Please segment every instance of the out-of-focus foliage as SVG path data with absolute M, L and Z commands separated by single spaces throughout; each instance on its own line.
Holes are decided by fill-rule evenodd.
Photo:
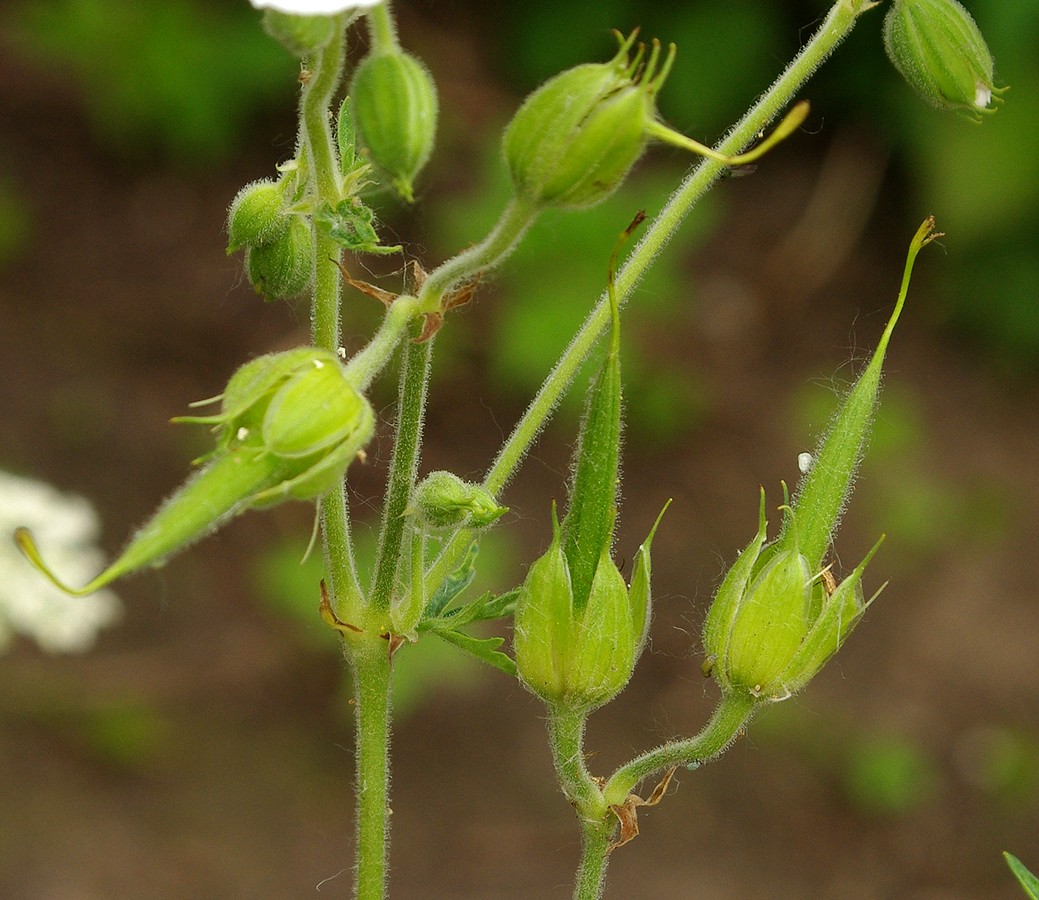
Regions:
M 19 196 L 17 189 L 7 178 L 0 178 L 0 268 L 16 258 L 27 242 L 31 228 L 31 217 L 28 209 Z
M 55 0 L 51 2 L 22 2 L 6 16 L 12 43 L 22 56 L 44 71 L 71 74 L 93 131 L 101 144 L 125 157 L 135 158 L 157 151 L 180 164 L 200 166 L 223 160 L 240 148 L 250 116 L 290 102 L 295 61 L 262 33 L 257 16 L 246 3 L 213 5 L 191 0 L 155 3 L 130 0 Z

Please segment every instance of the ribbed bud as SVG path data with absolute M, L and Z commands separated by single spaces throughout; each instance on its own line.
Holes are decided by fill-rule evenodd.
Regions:
M 828 571 L 813 571 L 794 540 L 789 550 L 780 543 L 765 545 L 766 526 L 764 496 L 762 492 L 758 535 L 740 555 L 720 587 L 705 622 L 703 641 L 709 663 L 704 671 L 714 677 L 724 693 L 743 693 L 763 702 L 783 701 L 804 687 L 839 648 L 855 626 L 868 604 L 862 599 L 861 576 L 876 547 L 848 578 L 837 586 Z M 787 507 L 789 533 L 796 534 L 794 515 Z
M 245 270 L 250 282 L 267 301 L 292 298 L 303 293 L 310 287 L 313 275 L 314 253 L 314 237 L 309 223 L 302 216 L 291 216 L 285 229 L 268 242 L 246 247 Z
M 233 200 L 228 213 L 228 255 L 245 247 L 260 245 L 272 241 L 286 229 L 289 220 L 283 211 L 283 195 L 280 185 L 272 181 L 265 179 L 248 184 L 240 190 Z
M 648 592 L 640 592 L 633 604 L 626 584 L 604 545 L 583 610 L 575 608 L 569 565 L 562 548 L 560 527 L 553 514 L 553 541 L 548 551 L 531 566 L 516 605 L 514 641 L 517 668 L 524 685 L 546 702 L 588 712 L 608 702 L 628 683 L 642 642 L 647 613 Z
M 421 62 L 411 55 L 398 51 L 367 56 L 357 69 L 350 89 L 354 124 L 374 163 L 389 175 L 395 189 L 407 201 L 413 201 L 413 181 L 431 155 L 435 140 L 438 111 L 437 93 L 431 75 Z
M 609 63 L 580 65 L 555 76 L 528 97 L 506 129 L 503 141 L 504 155 L 516 193 L 538 205 L 574 208 L 596 204 L 614 191 L 643 152 L 647 142 L 647 128 L 655 115 L 655 95 L 666 77 L 674 54 L 673 46 L 659 71 L 660 46 L 656 42 L 644 67 L 641 47 L 632 60 L 629 54 L 635 39 L 634 33 L 622 43 L 618 54 Z
M 884 20 L 884 43 L 891 61 L 906 80 L 926 101 L 937 108 L 963 111 L 980 120 L 980 113 L 989 113 L 995 89 L 993 58 L 979 29 L 969 12 L 956 0 L 894 0 Z

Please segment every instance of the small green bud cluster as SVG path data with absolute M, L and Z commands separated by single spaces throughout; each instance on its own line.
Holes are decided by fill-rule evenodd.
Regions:
M 306 218 L 289 210 L 286 198 L 287 179 L 283 177 L 278 183 L 265 179 L 251 183 L 240 190 L 231 205 L 228 216 L 229 254 L 244 248 L 246 274 L 256 290 L 268 300 L 286 299 L 302 294 L 311 285 L 314 262 L 314 233 Z
M 884 41 L 889 58 L 908 83 L 930 104 L 940 109 L 961 111 L 980 121 L 981 114 L 994 112 L 990 105 L 1000 92 L 994 85 L 994 63 L 986 42 L 970 13 L 956 0 L 894 0 L 884 20 Z
M 910 244 L 898 301 L 870 362 L 841 405 L 806 470 L 792 506 L 784 504 L 784 524 L 778 539 L 766 545 L 765 499 L 762 491 L 758 533 L 730 569 L 717 593 L 707 617 L 703 635 L 706 658 L 704 673 L 713 675 L 724 693 L 739 692 L 761 701 L 781 701 L 804 687 L 842 644 L 865 610 L 861 585 L 863 571 L 880 542 L 851 574 L 839 585 L 823 562 L 834 536 L 869 435 L 878 398 L 883 360 L 891 335 L 904 304 L 915 259 L 920 249 L 938 237 L 932 217 L 922 224 Z
M 259 357 L 238 369 L 221 396 L 221 413 L 204 417 L 189 416 L 173 420 L 213 425 L 216 435 L 216 449 L 204 459 L 204 465 L 164 502 L 111 566 L 80 590 L 68 588 L 46 567 L 29 533 L 21 529 L 15 537 L 26 556 L 59 587 L 71 593 L 86 594 L 145 566 L 161 564 L 165 558 L 220 526 L 227 519 L 250 508 L 262 508 L 288 500 L 313 500 L 323 495 L 341 479 L 347 466 L 372 436 L 375 418 L 369 403 L 348 378 L 342 363 L 334 353 L 307 347 Z
M 655 118 L 655 96 L 666 78 L 675 53 L 673 44 L 660 68 L 660 46 L 656 42 L 644 66 L 642 44 L 632 60 L 630 55 L 637 31 L 621 42 L 617 55 L 608 63 L 579 65 L 552 78 L 527 98 L 508 126 L 503 139 L 504 156 L 517 195 L 539 206 L 574 208 L 592 205 L 608 197 L 620 184 L 645 150 L 648 139 L 647 127 Z
M 429 474 L 416 486 L 409 511 L 421 528 L 430 532 L 438 532 L 459 527 L 475 529 L 483 528 L 497 521 L 509 509 L 499 505 L 491 493 L 480 485 L 468 482 L 451 473 L 444 471 L 436 471 Z
M 389 175 L 393 187 L 403 199 L 412 203 L 414 179 L 428 161 L 433 149 L 438 115 L 438 103 L 435 85 L 426 67 L 415 57 L 395 47 L 381 52 L 372 52 L 359 65 L 354 75 L 349 94 L 353 107 L 356 127 L 372 161 Z

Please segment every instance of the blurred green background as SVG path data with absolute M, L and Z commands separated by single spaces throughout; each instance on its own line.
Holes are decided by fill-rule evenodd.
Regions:
M 725 564 L 754 532 L 758 483 L 775 499 L 815 437 L 887 320 L 908 239 L 928 212 L 949 236 L 921 260 L 909 305 L 893 344 L 876 435 L 837 551 L 854 562 L 883 530 L 889 538 L 868 574 L 888 586 L 840 657 L 801 697 L 773 708 L 723 760 L 683 779 L 682 790 L 642 817 L 643 836 L 612 861 L 612 893 L 645 897 L 1012 897 L 1000 849 L 1039 867 L 1039 526 L 1039 232 L 1035 138 L 1039 122 L 1039 4 L 968 3 L 993 48 L 1007 104 L 981 127 L 922 105 L 885 60 L 879 36 L 883 7 L 871 13 L 805 90 L 814 107 L 807 125 L 744 178 L 725 180 L 682 228 L 625 312 L 626 458 L 619 555 L 629 559 L 667 496 L 677 499 L 657 539 L 654 640 L 627 694 L 591 722 L 592 769 L 603 772 L 653 743 L 700 727 L 716 696 L 698 675 L 700 621 Z M 212 395 L 245 358 L 307 340 L 305 305 L 263 305 L 242 282 L 239 259 L 224 257 L 223 212 L 238 188 L 293 154 L 296 64 L 266 37 L 246 2 L 59 0 L 6 3 L 0 13 L 0 357 L 4 385 L 0 466 L 88 495 L 102 510 L 110 552 L 182 477 L 205 437 L 167 424 L 189 401 Z M 316 616 L 318 565 L 300 564 L 312 522 L 304 506 L 245 517 L 159 572 L 121 585 L 126 620 L 84 658 L 48 658 L 25 643 L 0 660 L 0 895 L 7 897 L 169 897 L 349 895 L 352 721 L 337 644 Z M 439 146 L 412 210 L 374 194 L 385 234 L 429 267 L 484 235 L 507 197 L 497 135 L 523 95 L 563 67 L 612 55 L 611 27 L 678 43 L 678 60 L 660 99 L 662 117 L 697 139 L 714 142 L 775 76 L 826 11 L 823 2 L 537 2 L 501 8 L 441 0 L 399 4 L 402 41 L 429 64 L 442 95 Z M 576 856 L 576 828 L 553 783 L 538 705 L 520 689 L 428 639 L 398 655 L 394 828 L 396 897 L 563 897 Z M 655 149 L 613 199 L 585 213 L 546 214 L 514 257 L 444 329 L 439 342 L 424 466 L 476 477 L 602 289 L 614 240 L 640 207 L 653 216 L 690 163 L 678 151 Z M 549 501 L 563 494 L 580 384 L 506 495 L 511 515 L 481 546 L 480 585 L 507 589 L 548 539 Z M 383 423 L 366 468 L 350 471 L 362 553 L 374 526 L 395 391 L 388 377 L 375 388 Z M 378 303 L 346 296 L 347 346 L 359 347 L 379 317 Z M 399 262 L 359 261 L 360 276 L 399 289 Z

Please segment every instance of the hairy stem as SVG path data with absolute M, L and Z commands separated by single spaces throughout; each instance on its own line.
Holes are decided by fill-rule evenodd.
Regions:
M 390 661 L 387 641 L 374 635 L 364 635 L 362 639 L 349 641 L 348 656 L 354 673 L 357 723 L 356 734 L 357 803 L 356 814 L 357 839 L 355 897 L 359 900 L 380 900 L 384 897 L 387 877 L 390 713 Z
M 385 499 L 370 601 L 372 610 L 378 617 L 389 611 L 398 582 L 406 512 L 415 481 L 421 442 L 433 339 L 420 344 L 408 343 L 402 367 L 396 435 Z
M 710 719 L 698 735 L 688 738 L 669 742 L 638 757 L 620 768 L 611 777 L 602 791 L 608 805 L 622 805 L 630 793 L 645 778 L 678 766 L 695 767 L 718 756 L 733 742 L 748 722 L 754 707 L 754 699 L 748 694 L 733 694 L 723 698 Z

